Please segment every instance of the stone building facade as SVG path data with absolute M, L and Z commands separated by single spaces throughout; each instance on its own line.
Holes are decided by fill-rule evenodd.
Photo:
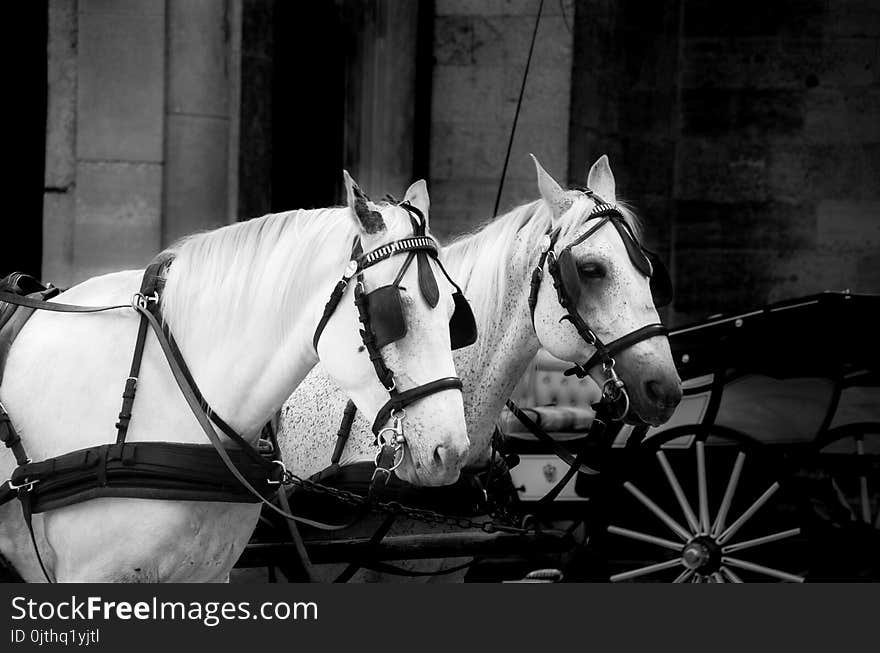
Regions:
M 144 265 L 154 253 L 185 233 L 285 208 L 338 203 L 341 167 L 347 167 L 371 194 L 399 194 L 420 175 L 430 182 L 433 230 L 446 239 L 490 219 L 539 0 L 314 0 L 49 0 L 48 92 L 42 250 L 43 276 L 65 285 L 108 270 Z M 674 322 L 826 289 L 880 292 L 880 5 L 870 0 L 746 0 L 730 4 L 708 0 L 545 0 L 501 206 L 502 211 L 538 196 L 528 152 L 534 152 L 558 180 L 581 185 L 593 160 L 607 152 L 618 180 L 618 191 L 644 218 L 648 241 L 670 261 L 679 295 L 667 318 Z

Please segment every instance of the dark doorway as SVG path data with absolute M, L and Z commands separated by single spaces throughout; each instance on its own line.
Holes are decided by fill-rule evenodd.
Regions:
M 11 141 L 11 148 L 5 152 L 5 159 L 12 164 L 6 167 L 3 199 L 5 206 L 3 213 L 0 258 L 0 277 L 14 271 L 23 271 L 38 277 L 41 271 L 43 206 L 47 105 L 47 73 L 48 5 L 46 1 L 17 3 L 8 9 L 18 16 L 7 23 L 15 26 L 16 42 L 15 59 L 6 68 L 7 77 L 5 84 L 12 94 L 6 104 L 8 125 L 7 136 Z
M 271 211 L 332 206 L 340 202 L 343 143 L 346 41 L 342 25 L 340 4 L 334 0 L 321 0 L 312 2 L 276 2 L 274 12 L 274 55 L 273 59 Z

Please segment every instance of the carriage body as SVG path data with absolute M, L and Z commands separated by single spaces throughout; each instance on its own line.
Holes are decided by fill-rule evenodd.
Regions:
M 523 513 L 537 512 L 545 526 L 568 529 L 573 537 L 547 538 L 470 530 L 387 539 L 369 552 L 376 560 L 478 556 L 467 577 L 473 580 L 518 579 L 537 567 L 560 567 L 568 580 L 626 580 L 629 570 L 645 568 L 670 557 L 652 544 L 619 536 L 620 532 L 652 533 L 667 541 L 671 533 L 623 487 L 633 483 L 687 530 L 687 524 L 658 460 L 658 450 L 677 478 L 698 522 L 702 519 L 699 496 L 705 491 L 708 520 L 714 523 L 739 455 L 745 458 L 725 528 L 776 483 L 780 486 L 738 538 L 788 532 L 788 536 L 767 544 L 768 553 L 758 557 L 760 569 L 779 570 L 781 580 L 875 579 L 880 485 L 880 354 L 874 342 L 870 319 L 880 307 L 880 296 L 828 292 L 770 305 L 740 314 L 716 315 L 670 332 L 670 345 L 683 382 L 684 398 L 671 419 L 660 427 L 617 426 L 600 475 L 577 474 L 551 504 L 538 506 L 538 500 L 564 475 L 567 465 L 532 436 L 505 410 L 500 422 L 508 451 L 519 458 L 509 475 Z M 595 415 L 590 405 L 599 399 L 599 389 L 589 378 L 579 379 L 562 374 L 569 364 L 541 351 L 517 387 L 513 398 L 557 440 L 573 451 L 584 442 Z M 263 529 L 239 561 L 242 566 L 285 565 L 295 550 L 276 526 L 275 535 Z M 306 544 L 315 562 L 341 562 L 363 554 L 367 541 L 335 536 Z M 671 580 L 680 570 L 671 567 L 657 578 L 636 576 L 637 580 Z M 768 580 L 762 574 L 738 569 L 737 579 Z M 701 490 L 695 451 L 701 449 L 705 490 Z
M 741 536 L 790 532 L 776 544 L 767 543 L 763 567 L 795 569 L 791 575 L 808 579 L 865 579 L 876 575 L 880 500 L 880 354 L 871 325 L 880 305 L 879 296 L 829 292 L 770 305 L 740 314 L 718 315 L 671 331 L 670 344 L 683 381 L 684 397 L 672 418 L 659 428 L 624 426 L 617 431 L 602 478 L 578 474 L 562 492 L 552 515 L 555 520 L 586 520 L 592 550 L 575 564 L 573 574 L 589 579 L 617 577 L 667 558 L 648 542 L 630 537 L 631 532 L 674 538 L 675 530 L 660 522 L 630 488 L 634 487 L 687 531 L 689 521 L 672 488 L 664 464 L 671 469 L 700 527 L 701 491 L 705 497 L 710 530 L 720 509 L 739 454 L 745 458 L 729 513 L 745 512 L 768 487 L 780 483 L 771 500 L 761 504 Z M 521 401 L 551 397 L 556 404 L 573 403 L 573 407 L 538 406 L 533 413 L 551 429 L 554 422 L 563 428 L 553 435 L 574 449 L 585 435 L 589 409 L 583 405 L 599 391 L 586 382 L 578 383 L 562 376 L 563 363 L 542 357 L 521 389 Z M 566 466 L 529 436 L 515 431 L 511 439 L 523 462 L 512 474 L 526 506 L 541 497 Z M 671 578 L 682 571 L 674 566 L 664 573 Z M 700 486 L 698 457 L 702 458 L 703 490 Z

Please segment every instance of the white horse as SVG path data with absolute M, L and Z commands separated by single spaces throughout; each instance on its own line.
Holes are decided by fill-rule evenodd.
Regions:
M 560 306 L 549 274 L 544 274 L 532 323 L 529 307 L 530 277 L 544 246 L 547 229 L 561 227 L 558 249 L 573 241 L 592 224 L 586 217 L 595 206 L 595 201 L 579 191 L 564 191 L 535 160 L 541 199 L 519 207 L 444 248 L 450 272 L 461 284 L 473 307 L 480 335 L 474 345 L 455 352 L 455 362 L 464 383 L 465 416 L 472 444 L 466 465 L 478 468 L 487 465 L 493 429 L 504 404 L 541 346 L 564 361 L 583 362 L 595 352 L 578 334 L 569 322 L 560 322 L 566 311 Z M 573 249 L 582 288 L 579 312 L 604 343 L 645 325 L 659 321 L 647 279 L 634 267 L 617 230 L 607 225 Z M 300 447 L 281 446 L 287 466 L 305 477 L 327 467 L 346 398 L 319 367 L 312 371 L 282 408 L 279 424 L 283 442 L 290 442 L 287 433 L 307 434 Z M 681 397 L 681 386 L 666 337 L 652 337 L 616 354 L 617 370 L 629 390 L 633 410 L 644 421 L 657 425 L 669 419 Z M 359 414 L 339 464 L 370 460 L 374 455 L 368 422 Z M 589 171 L 587 185 L 607 202 L 616 203 L 615 181 L 606 156 L 599 158 Z M 427 571 L 452 567 L 464 559 L 397 562 L 402 567 Z M 389 534 L 397 535 L 445 530 L 400 518 Z M 359 528 L 346 531 L 344 536 L 369 536 L 378 523 L 372 518 Z M 318 565 L 315 571 L 323 579 L 333 579 L 342 567 L 335 565 Z M 353 580 L 395 580 L 368 570 L 360 570 Z M 634 216 L 623 208 L 628 224 L 638 233 Z M 600 386 L 603 380 L 598 367 L 590 371 Z
M 295 211 L 270 215 L 189 237 L 176 245 L 162 298 L 162 312 L 202 393 L 214 410 L 253 445 L 262 426 L 320 359 L 326 371 L 366 416 L 375 416 L 388 397 L 363 347 L 350 284 L 314 350 L 312 338 L 331 291 L 348 265 L 355 237 L 360 237 L 364 252 L 414 234 L 409 211 L 395 204 L 372 204 L 345 173 L 348 207 Z M 36 540 L 50 574 L 58 581 L 225 581 L 260 516 L 259 504 L 111 498 L 99 498 L 35 515 Z M 9 356 L 0 396 L 32 460 L 41 460 L 78 449 L 111 442 L 138 323 L 135 312 L 122 310 L 92 316 L 36 312 L 17 338 Z M 414 483 L 432 485 L 455 482 L 469 447 L 460 391 L 447 389 L 407 407 L 405 454 L 397 473 Z M 401 292 L 409 336 L 382 349 L 382 355 L 402 389 L 455 374 L 448 325 L 453 309 L 452 286 L 439 273 L 440 301 L 433 310 L 417 291 Z M 152 334 L 148 340 L 127 441 L 207 442 L 171 377 L 168 366 Z M 27 581 L 43 580 L 16 500 L 0 507 L 0 550 Z M 58 296 L 61 302 L 87 305 L 126 304 L 141 285 L 142 271 L 133 270 L 93 278 Z M 393 256 L 364 271 L 366 291 L 391 283 L 406 257 Z M 412 185 L 404 199 L 427 215 L 430 201 L 423 180 Z M 0 477 L 8 478 L 15 464 L 11 453 L 0 454 Z M 410 265 L 401 284 L 416 290 L 416 266 Z M 287 432 L 291 452 L 302 434 Z

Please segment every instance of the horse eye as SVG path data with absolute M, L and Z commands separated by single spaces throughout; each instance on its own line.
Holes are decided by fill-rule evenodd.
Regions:
M 579 275 L 583 278 L 590 279 L 603 279 L 606 275 L 606 270 L 604 266 L 598 263 L 583 263 L 578 268 Z

